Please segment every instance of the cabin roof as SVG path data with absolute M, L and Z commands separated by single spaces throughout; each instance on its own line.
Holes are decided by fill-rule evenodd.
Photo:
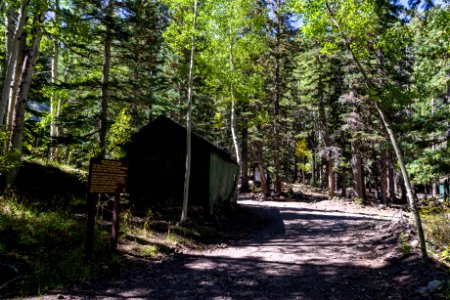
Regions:
M 180 124 L 167 117 L 162 114 L 153 121 L 146 125 L 136 134 L 132 138 L 132 140 L 137 142 L 141 137 L 139 136 L 146 136 L 150 132 L 154 130 L 175 131 L 186 135 L 186 128 Z M 192 130 L 191 136 L 192 140 L 202 145 L 202 147 L 206 147 L 220 156 L 224 159 L 238 165 L 238 164 L 231 156 L 228 152 L 213 144 L 203 137 L 193 131 Z

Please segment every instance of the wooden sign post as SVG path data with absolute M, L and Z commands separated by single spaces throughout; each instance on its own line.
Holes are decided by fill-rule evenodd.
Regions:
M 92 256 L 92 254 L 96 209 L 96 205 L 99 194 L 115 194 L 112 216 L 111 237 L 111 249 L 116 249 L 119 230 L 119 212 L 120 194 L 125 191 L 127 175 L 128 175 L 128 163 L 123 161 L 103 159 L 91 159 L 90 162 L 88 184 L 89 193 L 88 196 L 88 211 L 87 232 L 85 248 L 87 260 Z

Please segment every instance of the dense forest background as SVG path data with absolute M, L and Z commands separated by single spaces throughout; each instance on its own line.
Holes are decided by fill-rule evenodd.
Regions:
M 450 9 L 448 1 L 410 1 L 360 0 L 345 1 L 221 0 L 212 1 L 162 0 L 7 0 L 0 3 L 0 68 L 1 103 L 0 107 L 1 147 L 0 168 L 9 185 L 13 183 L 16 169 L 23 157 L 87 168 L 90 157 L 124 158 L 122 147 L 144 125 L 163 114 L 185 125 L 191 86 L 193 130 L 234 155 L 242 170 L 242 190 L 248 189 L 247 182 L 254 172 L 269 175 L 262 183 L 263 193 L 279 195 L 282 191 L 282 182 L 305 182 L 328 190 L 329 196 L 351 196 L 363 202 L 370 197 L 385 203 L 406 199 L 407 194 L 402 173 L 402 161 L 416 191 L 432 197 L 447 196 L 450 161 Z M 191 61 L 193 68 L 192 81 L 189 76 Z

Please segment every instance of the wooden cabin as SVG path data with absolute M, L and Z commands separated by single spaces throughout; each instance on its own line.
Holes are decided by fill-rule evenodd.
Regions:
M 125 148 L 127 159 L 129 163 L 128 190 L 132 202 L 138 209 L 153 208 L 169 208 L 182 207 L 186 158 L 186 128 L 164 116 L 159 116 L 157 119 L 145 126 L 138 132 L 132 136 L 131 141 Z M 227 152 L 217 147 L 198 135 L 192 132 L 192 156 L 188 206 L 202 206 L 210 215 L 218 210 L 228 206 L 234 201 L 239 169 L 238 165 Z

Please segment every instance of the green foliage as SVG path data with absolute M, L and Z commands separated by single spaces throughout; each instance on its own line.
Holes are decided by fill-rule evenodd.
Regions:
M 399 241 L 397 247 L 398 251 L 403 254 L 406 255 L 411 254 L 413 250 L 409 242 L 409 236 L 407 233 L 403 232 L 400 234 Z
M 445 260 L 449 260 L 450 234 L 450 213 L 449 209 L 444 209 L 437 207 L 430 209 L 421 211 L 421 216 L 423 220 L 424 224 L 424 230 L 428 241 L 435 247 L 436 251 L 440 254 L 441 258 Z
M 360 206 L 364 204 L 364 200 L 363 198 L 355 197 L 353 200 L 353 201 L 356 205 L 360 205 Z
M 20 156 L 20 151 L 16 150 L 12 151 L 10 151 L 5 153 L 1 152 L 0 155 L 0 175 L 2 175 L 6 174 L 11 170 L 21 165 Z M 9 137 L 9 132 L 8 132 L 4 130 L 0 132 L 0 145 L 4 145 L 7 141 Z
M 171 249 L 167 246 L 163 244 L 155 244 L 147 246 L 146 246 L 141 249 L 140 250 L 141 255 L 148 258 L 155 258 L 162 253 L 165 254 L 167 254 L 171 252 Z
M 440 258 L 448 262 L 450 262 L 450 246 L 447 246 L 440 254 Z
M 141 255 L 145 257 L 155 257 L 158 253 L 158 248 L 154 245 L 149 245 L 151 246 L 144 247 L 141 251 Z
M 110 156 L 115 159 L 122 159 L 125 157 L 125 153 L 122 147 L 129 142 L 133 133 L 138 132 L 138 128 L 134 127 L 132 121 L 132 116 L 128 108 L 124 108 L 116 119 L 114 123 L 111 127 L 108 137 L 109 141 L 108 145 Z
M 16 264 L 24 265 L 20 278 L 6 287 L 8 292 L 17 291 L 21 293 L 28 293 L 45 292 L 47 288 L 55 287 L 59 285 L 85 281 L 91 277 L 101 275 L 105 268 L 109 268 L 115 262 L 109 251 L 109 233 L 101 230 L 96 231 L 94 255 L 95 259 L 93 264 L 89 265 L 84 263 L 85 222 L 63 212 L 38 212 L 12 199 L 4 199 L 0 204 L 0 231 L 2 235 L 0 239 L 0 257 Z
M 303 140 L 299 140 L 296 145 L 295 152 L 298 158 L 299 157 L 300 159 L 305 158 L 311 158 L 312 154 L 310 150 L 308 150 L 307 146 L 307 142 L 304 138 Z

